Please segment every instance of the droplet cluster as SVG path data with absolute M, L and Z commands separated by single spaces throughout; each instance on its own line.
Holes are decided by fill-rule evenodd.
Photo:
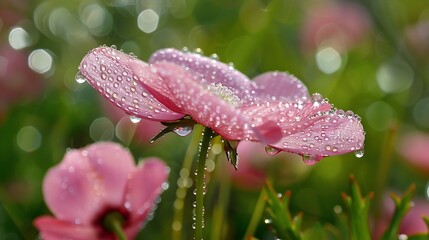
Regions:
M 129 67 L 129 63 L 134 62 L 138 62 L 143 66 L 148 65 L 132 56 L 124 53 L 115 49 L 117 47 L 109 47 L 103 46 L 93 50 L 88 53 L 82 62 L 76 75 L 76 81 L 82 83 L 86 80 L 90 84 L 106 98 L 129 114 L 136 117 L 157 120 L 165 120 L 165 118 L 173 120 L 181 118 L 184 115 L 173 112 L 162 104 L 140 84 L 138 78 Z
M 75 77 L 80 80 L 84 78 L 103 95 L 132 116 L 162 121 L 175 120 L 188 115 L 196 122 L 209 127 L 227 140 L 249 140 L 253 141 L 266 140 L 270 148 L 297 153 L 303 156 L 309 164 L 319 161 L 322 157 L 355 151 L 357 157 L 363 157 L 364 132 L 359 117 L 351 111 L 336 110 L 321 94 L 316 93 L 310 96 L 304 84 L 292 75 L 280 72 L 270 72 L 258 76 L 252 81 L 231 66 L 217 61 L 218 56 L 204 57 L 200 49 L 193 52 L 170 49 L 163 49 L 153 54 L 149 61 L 150 65 L 112 48 L 100 47 L 90 52 L 82 62 L 80 69 L 81 73 Z M 188 129 L 176 129 L 179 134 L 186 135 Z

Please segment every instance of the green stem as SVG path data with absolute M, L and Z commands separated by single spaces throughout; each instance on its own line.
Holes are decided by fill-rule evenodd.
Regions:
M 214 157 L 216 164 L 215 174 L 213 174 L 216 179 L 217 180 L 215 184 L 219 188 L 218 197 L 215 203 L 213 210 L 211 225 L 211 240 L 220 240 L 226 238 L 225 233 L 225 226 L 227 226 L 227 220 L 225 217 L 230 197 L 231 186 L 230 175 L 224 173 L 225 169 L 228 167 L 227 164 L 230 164 L 226 161 L 217 161 L 219 154 L 216 154 Z M 219 136 L 217 143 L 212 143 L 221 145 L 220 137 Z
M 267 195 L 265 188 L 261 188 L 260 194 L 255 206 L 253 213 L 248 226 L 246 232 L 244 236 L 244 239 L 248 239 L 252 236 L 253 236 L 264 212 Z
M 203 211 L 204 189 L 204 183 L 205 167 L 207 155 L 209 147 L 210 141 L 213 135 L 213 131 L 209 128 L 205 128 L 203 133 L 203 137 L 200 143 L 199 156 L 197 165 L 196 188 L 196 196 L 195 219 L 195 240 L 203 240 L 203 221 L 204 221 L 203 217 L 204 213 Z
M 115 234 L 116 237 L 120 240 L 128 240 L 128 239 L 122 227 L 123 225 L 124 220 L 121 214 L 117 212 L 111 212 L 104 218 L 103 223 L 104 227 Z
M 172 225 L 172 240 L 182 240 L 182 226 L 184 215 L 184 203 L 187 195 L 187 191 L 190 185 L 184 183 L 189 181 L 189 174 L 195 154 L 198 150 L 197 146 L 203 129 L 201 125 L 195 125 L 192 138 L 186 151 L 180 172 L 180 177 L 178 182 L 182 182 L 178 186 L 176 193 L 176 199 L 174 203 L 174 215 Z

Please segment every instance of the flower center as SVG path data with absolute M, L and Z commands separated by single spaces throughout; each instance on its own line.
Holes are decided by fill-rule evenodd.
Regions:
M 207 88 L 210 92 L 218 96 L 223 100 L 234 107 L 238 107 L 242 104 L 241 100 L 238 96 L 234 94 L 234 92 L 227 87 L 222 85 L 221 83 L 211 83 Z

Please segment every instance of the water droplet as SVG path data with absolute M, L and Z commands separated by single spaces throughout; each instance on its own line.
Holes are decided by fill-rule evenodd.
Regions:
M 302 158 L 305 164 L 309 165 L 310 166 L 315 164 L 319 162 L 323 157 L 324 156 L 321 156 L 305 154 L 305 155 L 302 156 Z
M 405 234 L 401 234 L 398 236 L 398 240 L 408 240 L 408 236 Z
M 357 158 L 362 158 L 364 155 L 364 149 L 362 148 L 363 149 L 356 150 L 354 153 Z
M 193 52 L 200 55 L 203 55 L 203 52 L 201 48 L 196 48 L 196 50 L 195 48 Z
M 344 117 L 345 115 L 345 114 L 344 110 L 340 109 L 339 109 L 335 112 L 338 117 Z
M 219 60 L 219 56 L 215 53 L 214 53 L 210 55 L 210 59 L 211 58 L 215 60 Z
M 313 95 L 312 93 L 311 100 L 313 102 L 313 106 L 315 106 L 316 107 L 321 105 L 322 104 L 324 100 L 322 95 L 318 93 L 314 93 Z
M 189 135 L 192 131 L 193 130 L 193 126 L 180 126 L 173 129 L 173 130 L 177 135 L 181 136 L 185 136 Z
M 266 146 L 265 149 L 265 151 L 268 155 L 273 156 L 277 155 L 281 150 L 276 148 L 274 148 L 270 146 Z
M 134 116 L 130 116 L 130 121 L 133 123 L 139 123 L 141 120 L 141 118 Z
M 107 74 L 103 72 L 101 74 L 101 79 L 106 80 L 107 76 Z
M 76 82 L 80 84 L 84 83 L 86 80 L 85 76 L 80 72 L 80 71 L 76 73 L 75 78 Z
M 271 224 L 273 222 L 272 219 L 266 218 L 265 220 L 264 218 L 264 223 L 267 224 Z
M 354 113 L 350 110 L 349 110 L 345 112 L 346 117 L 349 118 L 353 118 L 354 117 Z

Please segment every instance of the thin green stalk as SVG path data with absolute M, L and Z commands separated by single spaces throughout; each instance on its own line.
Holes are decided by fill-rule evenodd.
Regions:
M 212 220 L 211 227 L 211 235 L 210 240 L 218 240 L 225 239 L 223 232 L 227 223 L 225 217 L 230 197 L 231 184 L 230 179 L 230 174 L 225 175 L 223 172 L 229 163 L 226 161 L 220 161 L 216 163 L 216 168 L 215 172 L 217 181 L 216 181 L 219 186 L 219 190 L 218 197 L 213 210 Z M 217 160 L 220 154 L 214 155 L 214 160 Z
M 199 156 L 197 165 L 196 188 L 196 196 L 195 219 L 195 240 L 203 240 L 203 227 L 204 221 L 203 217 L 204 213 L 203 207 L 204 193 L 204 183 L 205 167 L 207 155 L 209 147 L 210 141 L 213 135 L 213 131 L 209 128 L 205 128 L 202 139 L 200 143 Z
M 183 236 L 182 231 L 183 227 L 182 226 L 184 214 L 184 203 L 189 185 L 184 183 L 188 181 L 190 171 L 195 154 L 198 149 L 198 144 L 203 129 L 201 125 L 195 125 L 192 138 L 186 151 L 185 155 L 180 172 L 180 179 L 177 181 L 182 183 L 178 187 L 176 194 L 176 199 L 174 203 L 174 213 L 172 225 L 172 240 L 181 240 Z
M 251 238 L 249 237 L 253 236 L 256 229 L 264 212 L 267 195 L 265 188 L 262 188 L 254 209 L 253 213 L 245 233 L 244 238 L 245 240 Z
M 124 220 L 121 214 L 117 212 L 111 212 L 113 213 L 109 213 L 105 218 L 103 222 L 103 225 L 109 230 L 114 233 L 116 237 L 120 240 L 128 240 L 128 239 L 123 229 L 123 224 Z

